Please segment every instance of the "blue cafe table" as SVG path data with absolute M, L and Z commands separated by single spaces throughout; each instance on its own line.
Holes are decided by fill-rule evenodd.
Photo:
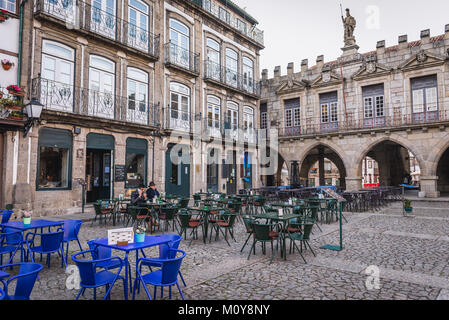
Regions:
M 5 223 L 0 225 L 3 229 L 8 228 L 14 229 L 22 232 L 21 256 L 21 262 L 23 262 L 24 261 L 23 256 L 23 247 L 25 239 L 25 231 L 41 229 L 42 233 L 44 228 L 48 228 L 49 233 L 50 232 L 52 227 L 64 226 L 64 222 L 62 221 L 35 220 L 32 220 L 30 225 L 26 225 L 21 221 L 17 221 Z
M 138 259 L 138 251 L 143 249 L 161 245 L 167 244 L 173 240 L 165 235 L 158 235 L 154 236 L 146 236 L 144 242 L 140 243 L 135 242 L 126 246 L 108 245 L 108 238 L 103 238 L 92 240 L 92 244 L 95 248 L 100 246 L 110 248 L 114 250 L 125 251 L 125 256 L 124 260 L 125 264 L 125 283 L 124 281 L 125 300 L 128 300 L 128 281 L 129 283 L 129 291 L 132 292 L 132 286 L 131 269 L 128 257 L 130 252 L 135 251 L 136 253 L 136 262 Z

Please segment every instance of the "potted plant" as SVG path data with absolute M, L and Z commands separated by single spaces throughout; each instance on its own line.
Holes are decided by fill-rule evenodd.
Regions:
M 10 94 L 21 97 L 25 96 L 25 92 L 24 89 L 17 85 L 11 85 L 6 88 Z
M 135 228 L 136 242 L 137 243 L 141 243 L 145 242 L 145 235 L 147 230 L 146 229 L 145 225 L 140 225 Z
M 31 223 L 32 212 L 30 211 L 23 211 L 22 216 L 24 225 L 30 225 Z
M 9 19 L 8 11 L 2 9 L 1 11 L 0 9 L 0 23 L 1 23 Z
M 21 111 L 22 109 L 22 102 L 16 99 L 12 99 L 7 97 L 3 98 L 0 97 L 0 109 L 4 109 L 12 111 Z
M 404 209 L 406 213 L 412 213 L 413 209 L 412 205 L 412 201 L 408 199 L 404 199 Z
M 14 63 L 7 59 L 2 59 L 1 62 L 3 69 L 7 71 L 13 66 L 14 66 Z
M 14 111 L 12 112 L 8 115 L 8 119 L 13 120 L 19 120 L 19 121 L 23 120 L 23 114 L 20 112 L 18 111 Z

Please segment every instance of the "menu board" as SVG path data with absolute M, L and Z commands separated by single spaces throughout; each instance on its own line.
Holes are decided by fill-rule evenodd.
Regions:
M 346 202 L 346 199 L 345 199 L 340 195 L 331 189 L 323 189 L 321 190 L 329 196 L 335 199 L 339 202 Z
M 125 180 L 125 166 L 123 165 L 115 165 L 115 182 L 124 182 Z

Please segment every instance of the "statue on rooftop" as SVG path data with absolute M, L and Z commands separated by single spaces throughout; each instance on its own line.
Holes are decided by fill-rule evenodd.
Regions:
M 355 38 L 354 35 L 354 31 L 356 26 L 356 22 L 355 18 L 350 15 L 350 9 L 346 9 L 346 17 L 343 17 L 343 13 L 342 15 L 342 19 L 344 26 L 344 42 L 346 47 L 352 46 L 356 44 Z

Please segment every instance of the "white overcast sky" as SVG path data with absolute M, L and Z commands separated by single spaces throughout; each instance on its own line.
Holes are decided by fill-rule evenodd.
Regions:
M 343 44 L 343 28 L 340 11 L 340 0 L 233 0 L 243 8 L 259 22 L 259 28 L 265 31 L 265 48 L 261 53 L 261 69 L 268 69 L 271 78 L 275 66 L 281 65 L 282 74 L 286 74 L 286 69 L 289 62 L 295 62 L 295 72 L 300 70 L 301 59 L 309 59 L 309 66 L 315 65 L 316 57 L 323 54 L 325 58 L 325 62 L 334 60 L 341 55 Z M 410 0 L 342 0 L 343 10 L 348 7 L 357 21 L 355 33 L 357 43 L 360 47 L 359 52 L 363 53 L 375 50 L 377 41 L 386 39 L 386 46 L 397 45 L 399 35 L 407 34 L 409 41 L 420 40 L 420 30 L 430 29 L 432 36 L 443 34 L 445 25 L 449 23 L 449 0 L 428 0 L 424 1 Z

